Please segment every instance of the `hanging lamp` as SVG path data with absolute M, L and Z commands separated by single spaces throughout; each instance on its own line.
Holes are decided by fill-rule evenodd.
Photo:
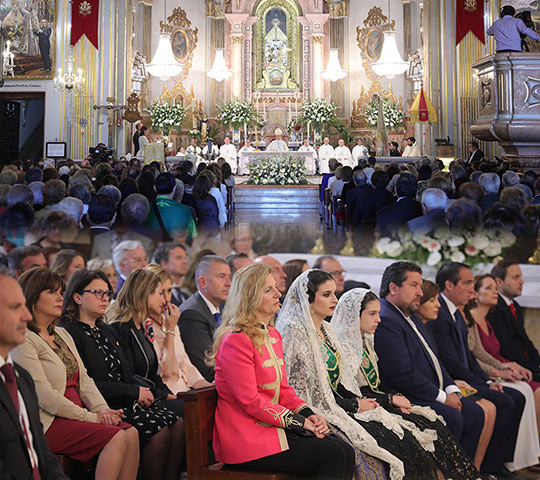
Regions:
M 207 72 L 207 76 L 219 82 L 224 81 L 232 75 L 232 71 L 227 68 L 224 56 L 224 49 L 216 49 L 216 52 L 213 65 L 211 69 Z
M 152 76 L 159 77 L 162 81 L 166 81 L 170 78 L 178 75 L 183 71 L 183 66 L 179 63 L 177 61 L 172 50 L 170 34 L 163 32 L 160 35 L 158 46 L 151 62 L 146 65 L 146 69 Z M 164 2 L 164 26 L 166 23 L 166 0 Z
M 338 81 L 346 77 L 348 74 L 347 70 L 342 69 L 339 58 L 339 53 L 337 48 L 330 48 L 328 66 L 327 64 L 327 69 L 322 71 L 321 75 L 324 79 L 329 81 L 334 82 Z M 332 26 L 332 21 L 330 20 L 329 28 L 330 32 L 330 39 L 332 38 L 331 34 Z
M 393 31 L 384 32 L 384 41 L 380 57 L 377 61 L 372 63 L 371 66 L 372 70 L 379 76 L 383 76 L 390 79 L 405 72 L 409 68 L 409 63 L 403 60 L 399 52 L 396 41 L 396 33 Z M 388 18 L 390 22 L 390 0 L 388 2 Z

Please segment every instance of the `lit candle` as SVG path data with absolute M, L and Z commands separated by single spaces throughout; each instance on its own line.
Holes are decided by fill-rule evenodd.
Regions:
M 307 137 L 309 141 L 310 135 L 310 125 L 311 121 L 308 121 L 307 128 Z
M 246 141 L 247 137 L 247 125 L 248 124 L 244 123 L 244 141 Z

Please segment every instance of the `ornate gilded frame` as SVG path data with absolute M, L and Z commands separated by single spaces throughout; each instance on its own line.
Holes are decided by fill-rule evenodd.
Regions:
M 373 82 L 374 85 L 380 85 L 380 77 L 375 74 L 371 67 L 371 63 L 379 58 L 371 58 L 368 54 L 368 40 L 373 33 L 378 31 L 382 34 L 388 31 L 394 30 L 395 26 L 395 21 L 391 21 L 382 13 L 382 9 L 379 7 L 374 7 L 369 10 L 368 15 L 363 22 L 363 27 L 357 26 L 356 30 L 357 34 L 357 42 L 361 52 L 363 66 L 369 79 Z
M 287 20 L 287 33 L 289 49 L 288 59 L 289 65 L 295 67 L 290 69 L 290 79 L 298 88 L 299 82 L 299 69 L 301 64 L 300 57 L 300 46 L 299 42 L 300 32 L 300 25 L 298 19 L 301 15 L 301 11 L 294 0 L 263 0 L 255 7 L 254 14 L 257 17 L 255 38 L 256 42 L 255 50 L 256 54 L 256 73 L 255 84 L 258 84 L 263 78 L 264 52 L 265 25 L 264 20 L 269 10 L 276 8 L 282 8 L 285 13 Z
M 178 100 L 180 96 L 183 100 L 182 105 L 188 108 L 183 124 L 183 128 L 191 128 L 198 116 L 202 110 L 202 103 L 195 98 L 193 86 L 190 87 L 189 93 L 182 84 L 183 83 L 175 82 L 174 86 L 169 90 L 164 82 L 162 94 L 157 100 L 161 103 L 166 103 L 172 105 L 179 103 Z
M 392 85 L 390 82 L 388 92 L 381 88 L 380 84 L 374 85 L 367 91 L 366 91 L 364 86 L 361 87 L 361 93 L 357 100 L 353 100 L 353 106 L 350 119 L 351 128 L 356 129 L 368 129 L 364 114 L 366 109 L 372 100 L 374 95 L 380 95 L 382 99 L 387 99 L 394 103 L 398 103 L 401 108 L 402 106 L 402 97 L 396 97 L 393 92 Z
M 171 15 L 167 18 L 166 23 L 160 21 L 161 32 L 171 34 L 171 47 L 173 47 L 172 41 L 175 34 L 180 32 L 185 36 L 186 42 L 186 53 L 184 58 L 177 58 L 177 61 L 182 64 L 184 68 L 180 74 L 175 78 L 175 82 L 181 83 L 187 76 L 192 65 L 193 53 L 196 47 L 198 40 L 198 28 L 192 26 L 191 22 L 187 17 L 186 13 L 182 8 L 178 7 L 173 10 Z

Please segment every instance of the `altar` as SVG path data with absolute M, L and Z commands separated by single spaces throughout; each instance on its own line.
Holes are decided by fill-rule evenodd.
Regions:
M 239 156 L 239 172 L 249 172 L 249 165 L 256 163 L 260 159 L 272 157 L 277 158 L 284 158 L 303 159 L 308 174 L 315 174 L 316 170 L 316 166 L 315 161 L 316 157 L 316 153 L 307 151 L 305 152 L 294 151 L 282 152 L 254 151 L 250 152 L 242 151 Z

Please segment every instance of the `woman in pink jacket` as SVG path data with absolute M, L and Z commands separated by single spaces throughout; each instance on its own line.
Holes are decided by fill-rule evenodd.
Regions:
M 331 434 L 325 420 L 313 412 L 288 384 L 283 357 L 281 335 L 270 325 L 279 309 L 280 292 L 268 266 L 260 263 L 244 267 L 235 274 L 223 314 L 223 320 L 216 332 L 211 361 L 215 363 L 215 381 L 218 394 L 213 442 L 216 459 L 226 464 L 233 464 L 235 468 L 256 471 L 270 471 L 312 478 L 350 480 L 354 472 L 354 451 L 351 446 Z

